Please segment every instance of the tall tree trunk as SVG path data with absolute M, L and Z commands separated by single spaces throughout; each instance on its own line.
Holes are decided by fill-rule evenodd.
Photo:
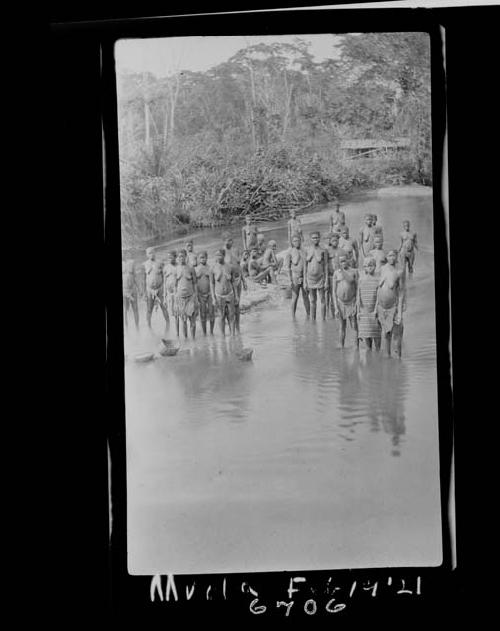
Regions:
M 149 111 L 148 105 L 145 99 L 144 102 L 144 109 L 145 131 L 145 146 L 148 147 L 150 146 L 150 132 Z
M 172 86 L 169 86 L 170 101 L 170 141 L 174 140 L 175 134 L 175 113 L 176 105 L 178 97 L 180 85 L 180 76 L 178 73 L 175 77 L 175 88 L 172 88 Z
M 286 69 L 284 70 L 285 88 L 285 96 L 286 98 L 284 115 L 283 119 L 283 123 L 282 138 L 284 138 L 287 130 L 289 121 L 290 113 L 291 100 L 293 91 L 293 84 L 289 89 Z
M 251 87 L 252 104 L 250 109 L 251 113 L 251 122 L 252 140 L 253 150 L 255 151 L 257 147 L 256 137 L 255 120 L 255 108 L 256 102 L 255 83 L 253 67 L 251 61 L 250 62 L 249 67 Z
M 165 106 L 165 113 L 163 129 L 162 144 L 162 151 L 164 155 L 166 151 L 169 135 L 168 131 L 169 123 L 169 110 L 168 101 L 166 101 Z

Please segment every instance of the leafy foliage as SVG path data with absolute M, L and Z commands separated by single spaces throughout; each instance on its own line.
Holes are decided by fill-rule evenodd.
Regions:
M 259 44 L 238 51 L 231 59 L 205 72 L 181 72 L 159 79 L 148 73 L 119 75 L 119 105 L 123 242 L 130 247 L 167 236 L 190 225 L 215 225 L 238 220 L 248 212 L 262 220 L 272 220 L 292 207 L 302 207 L 329 200 L 355 186 L 374 186 L 415 181 L 431 183 L 430 72 L 428 36 L 422 33 L 343 35 L 340 58 L 315 63 L 306 42 Z M 410 147 L 403 157 L 387 155 L 347 161 L 340 148 L 342 138 L 393 138 L 399 136 L 410 137 Z

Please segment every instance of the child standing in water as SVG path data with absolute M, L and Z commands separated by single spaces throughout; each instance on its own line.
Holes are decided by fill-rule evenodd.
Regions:
M 138 307 L 139 289 L 135 273 L 134 264 L 134 260 L 126 260 L 123 273 L 123 292 L 124 314 L 124 319 L 125 325 L 128 329 L 128 313 L 129 309 L 132 309 L 136 330 L 139 330 L 139 312 Z
M 391 344 L 393 338 L 394 340 L 397 357 L 401 357 L 403 326 L 402 318 L 404 294 L 405 290 L 404 284 L 403 271 L 396 269 L 397 254 L 397 250 L 390 250 L 387 255 L 387 263 L 382 267 L 377 295 L 377 316 L 382 328 L 382 334 L 385 340 L 386 355 L 391 356 Z
M 374 236 L 378 234 L 382 236 L 383 239 L 383 229 L 382 225 L 378 223 L 378 218 L 376 214 L 372 214 L 372 223 L 374 232 Z
M 245 223 L 242 229 L 242 234 L 243 250 L 249 250 L 257 245 L 257 228 L 252 223 L 250 215 L 245 215 Z
M 330 217 L 330 232 L 336 232 L 340 234 L 341 230 L 346 224 L 346 217 L 344 212 L 340 210 L 340 204 L 337 202 L 335 205 L 335 211 Z
M 175 306 L 176 285 L 177 281 L 176 277 L 177 273 L 176 262 L 176 251 L 169 251 L 167 254 L 167 260 L 163 267 L 164 285 L 164 303 L 169 313 L 170 317 L 174 319 L 176 323 L 176 330 L 179 331 L 179 324 Z
M 291 247 L 292 243 L 292 237 L 297 233 L 302 241 L 302 230 L 301 221 L 296 216 L 296 210 L 291 208 L 290 213 L 290 218 L 287 225 L 288 233 L 288 242 Z
M 335 316 L 340 319 L 339 341 L 342 348 L 344 348 L 347 324 L 347 320 L 349 319 L 351 327 L 356 331 L 356 345 L 359 349 L 359 343 L 357 321 L 357 300 L 358 278 L 358 270 L 351 268 L 346 254 L 339 257 L 340 268 L 333 274 L 333 289 L 332 291 L 335 309 Z
M 373 240 L 374 248 L 369 252 L 369 257 L 374 259 L 376 265 L 375 269 L 375 273 L 377 276 L 380 274 L 382 266 L 386 264 L 387 260 L 386 254 L 382 248 L 383 244 L 383 238 L 381 234 L 376 234 Z
M 198 264 L 195 270 L 197 283 L 200 320 L 204 336 L 207 332 L 207 318 L 210 323 L 210 334 L 213 336 L 215 320 L 215 312 L 211 294 L 210 275 L 210 269 L 207 263 L 207 251 L 201 251 L 198 256 Z
M 231 334 L 235 336 L 235 305 L 236 293 L 234 285 L 234 277 L 232 267 L 225 262 L 225 250 L 219 249 L 215 254 L 215 262 L 210 275 L 212 299 L 217 308 L 220 319 L 220 327 L 222 335 L 225 335 L 225 323 L 227 318 Z
M 406 265 L 408 268 L 408 272 L 411 276 L 413 274 L 416 250 L 418 250 L 417 237 L 417 233 L 410 230 L 410 222 L 406 220 L 402 223 L 403 230 L 400 234 L 401 244 L 400 242 L 399 255 L 403 269 L 406 270 Z
M 327 252 L 320 244 L 320 234 L 317 230 L 310 234 L 311 242 L 311 246 L 306 250 L 305 255 L 304 287 L 309 293 L 312 320 L 316 320 L 316 309 L 318 292 L 320 297 L 322 319 L 326 320 L 326 303 L 325 294 L 328 287 L 328 256 Z
M 358 338 L 364 341 L 366 348 L 371 349 L 373 343 L 376 350 L 380 350 L 381 342 L 381 328 L 377 318 L 377 296 L 379 280 L 375 275 L 376 261 L 371 257 L 367 257 L 364 262 L 363 267 L 363 272 L 360 276 L 358 286 L 358 303 L 357 307 L 358 319 Z
M 339 267 L 339 255 L 345 252 L 339 247 L 339 232 L 332 232 L 329 236 L 329 245 L 327 246 L 328 264 L 328 286 L 326 299 L 327 303 L 327 312 L 329 308 L 331 311 L 332 318 L 335 318 L 335 314 L 332 291 L 333 287 L 333 274 Z
M 194 250 L 193 240 L 191 239 L 190 239 L 186 242 L 185 247 L 187 255 L 186 264 L 193 268 L 196 267 L 197 263 L 197 256 Z
M 248 266 L 250 258 L 250 251 L 248 250 L 244 250 L 241 258 L 240 265 L 243 277 L 245 280 L 248 278 L 249 274 Z
M 156 260 L 156 255 L 153 248 L 147 248 L 146 253 L 148 258 L 143 265 L 146 276 L 146 289 L 147 311 L 147 324 L 149 329 L 151 329 L 151 320 L 154 307 L 158 306 L 160 307 L 166 323 L 166 329 L 169 325 L 169 316 L 168 311 L 164 303 L 163 290 L 163 267 L 162 263 Z
M 350 238 L 349 233 L 349 228 L 344 225 L 340 231 L 340 238 L 338 244 L 339 248 L 347 255 L 350 260 L 351 267 L 357 268 L 358 266 L 359 256 L 358 245 L 355 240 Z
M 178 257 L 178 263 L 176 271 L 176 314 L 178 319 L 182 320 L 184 337 L 188 337 L 187 319 L 189 319 L 192 339 L 195 339 L 197 307 L 198 307 L 196 276 L 193 268 L 187 264 L 187 254 L 185 250 L 180 250 Z
M 286 255 L 284 265 L 289 275 L 292 292 L 292 303 L 291 305 L 292 317 L 295 318 L 296 310 L 299 296 L 301 293 L 305 309 L 307 318 L 310 318 L 310 304 L 308 294 L 304 287 L 304 276 L 305 260 L 304 253 L 301 248 L 301 240 L 299 235 L 295 234 L 291 239 L 292 246 Z
M 361 228 L 359 234 L 358 240 L 359 244 L 359 250 L 360 256 L 362 255 L 363 259 L 369 255 L 369 253 L 373 248 L 373 241 L 375 232 L 373 222 L 373 214 L 367 213 L 364 218 L 364 224 Z

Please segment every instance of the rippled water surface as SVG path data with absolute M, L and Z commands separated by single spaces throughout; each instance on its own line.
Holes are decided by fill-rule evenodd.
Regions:
M 418 233 L 420 248 L 414 277 L 409 282 L 402 361 L 355 349 L 350 329 L 345 350 L 338 349 L 336 321 L 307 322 L 300 302 L 296 321 L 290 319 L 290 301 L 280 296 L 242 316 L 242 342 L 254 349 L 253 362 L 240 362 L 234 355 L 234 341 L 217 335 L 185 343 L 178 356 L 163 358 L 149 364 L 126 363 L 126 404 L 129 572 L 143 574 L 160 572 L 199 573 L 359 567 L 436 565 L 441 563 L 441 536 L 439 476 L 432 217 L 431 198 L 382 199 L 368 196 L 344 206 L 353 235 L 358 231 L 364 211 L 376 212 L 384 228 L 386 250 L 397 245 L 402 220 L 408 218 Z M 157 335 L 151 336 L 143 331 L 126 337 L 126 353 L 155 348 L 163 328 L 158 313 L 152 321 Z M 328 218 L 323 211 L 305 216 L 305 228 L 326 230 Z M 217 247 L 213 231 L 197 235 L 194 247 Z M 267 234 L 285 248 L 286 228 L 274 224 Z

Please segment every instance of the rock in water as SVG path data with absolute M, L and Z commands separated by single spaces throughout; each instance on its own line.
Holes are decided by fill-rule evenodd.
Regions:
M 252 359 L 253 353 L 254 352 L 252 348 L 243 348 L 235 352 L 235 355 L 242 361 L 249 361 Z
M 173 356 L 177 354 L 180 348 L 179 344 L 176 345 L 173 341 L 162 338 L 162 343 L 158 352 L 162 356 Z
M 140 363 L 145 363 L 150 361 L 154 359 L 154 353 L 142 353 L 134 356 L 134 361 Z

